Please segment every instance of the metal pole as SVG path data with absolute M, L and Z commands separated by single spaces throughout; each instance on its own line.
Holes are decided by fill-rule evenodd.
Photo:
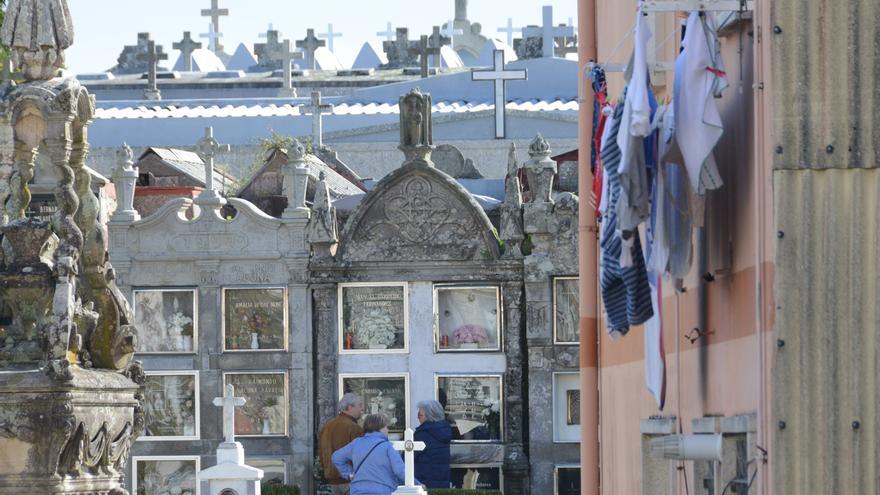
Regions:
M 597 60 L 596 13 L 596 0 L 578 0 L 578 32 L 579 38 L 578 57 L 581 68 L 579 86 L 579 172 L 578 177 L 579 199 L 579 245 L 578 250 L 579 274 L 580 380 L 581 398 L 581 494 L 586 495 L 599 495 L 600 482 L 598 356 L 598 332 L 597 223 L 589 201 L 593 178 L 590 167 L 594 95 L 589 76 L 589 62 Z

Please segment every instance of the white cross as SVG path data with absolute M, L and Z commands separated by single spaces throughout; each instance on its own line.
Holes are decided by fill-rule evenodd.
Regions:
M 212 0 L 212 5 L 210 9 L 202 9 L 200 14 L 204 17 L 210 17 L 213 28 L 213 32 L 218 33 L 220 32 L 219 20 L 221 16 L 229 16 L 229 10 L 225 8 L 221 9 L 219 6 L 219 0 Z M 222 46 L 218 43 L 214 43 L 215 48 L 211 48 L 213 51 L 222 49 Z
M 223 408 L 222 416 L 223 418 L 223 431 L 225 439 L 225 443 L 235 443 L 235 438 L 234 424 L 235 420 L 235 407 L 239 407 L 245 405 L 246 399 L 234 396 L 234 386 L 228 383 L 225 388 L 225 396 L 213 399 L 213 405 Z
M 223 35 L 222 33 L 216 32 L 213 23 L 209 23 L 208 33 L 200 33 L 199 38 L 208 38 L 208 49 L 214 52 L 218 50 L 219 43 L 218 42 Z
M 543 27 L 528 27 L 523 29 L 522 33 L 524 37 L 535 38 L 539 37 L 543 39 L 543 57 L 552 59 L 555 55 L 554 46 L 555 48 L 555 39 L 561 37 L 571 37 L 575 34 L 572 26 L 563 26 L 553 27 L 553 6 L 543 6 Z
M 311 105 L 300 105 L 300 112 L 305 115 L 312 115 L 312 123 L 313 145 L 314 149 L 320 149 L 323 147 L 322 138 L 322 116 L 325 114 L 332 114 L 334 106 L 331 104 L 321 103 L 321 93 L 314 90 L 311 94 Z
M 450 20 L 445 24 L 444 28 L 440 32 L 442 35 L 448 37 L 450 40 L 450 46 L 454 47 L 455 36 L 459 36 L 463 35 L 463 30 L 454 28 L 454 21 Z
M 405 473 L 405 482 L 404 487 L 411 488 L 416 487 L 414 473 L 414 452 L 424 450 L 426 446 L 424 442 L 414 442 L 414 431 L 408 428 L 405 433 L 404 441 L 396 441 L 392 443 L 394 449 L 400 451 L 404 451 Z
M 384 32 L 377 32 L 376 35 L 381 37 L 382 36 L 386 37 L 386 41 L 393 41 L 395 37 L 396 33 L 391 22 L 387 22 L 387 30 Z
M 265 33 L 261 33 L 259 34 L 259 38 L 264 39 L 268 39 L 268 33 L 275 30 L 273 24 L 274 23 L 270 23 L 269 22 L 267 31 Z M 282 34 L 279 30 L 278 32 L 278 36 L 281 36 Z
M 513 45 L 513 38 L 514 34 L 522 31 L 522 28 L 517 28 L 513 27 L 513 19 L 508 17 L 507 27 L 498 28 L 498 32 L 507 34 L 507 44 L 512 47 Z
M 506 135 L 505 113 L 506 107 L 506 80 L 528 80 L 527 70 L 504 70 L 504 50 L 494 50 L 494 65 L 493 69 L 487 70 L 472 70 L 472 81 L 494 81 L 495 103 L 495 115 L 496 139 L 503 139 Z
M 341 33 L 337 33 L 333 31 L 333 23 L 328 24 L 328 29 L 326 33 L 319 33 L 318 36 L 322 37 L 327 38 L 327 46 L 330 51 L 334 53 L 334 38 L 342 37 L 343 35 Z

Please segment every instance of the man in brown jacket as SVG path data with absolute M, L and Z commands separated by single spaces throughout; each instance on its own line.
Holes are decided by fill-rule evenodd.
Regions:
M 339 402 L 339 415 L 325 424 L 319 432 L 319 454 L 325 480 L 331 485 L 331 494 L 336 495 L 348 495 L 350 491 L 350 481 L 343 479 L 332 462 L 331 457 L 335 451 L 345 446 L 353 440 L 364 435 L 363 428 L 356 423 L 363 411 L 363 401 L 356 393 L 345 393 Z

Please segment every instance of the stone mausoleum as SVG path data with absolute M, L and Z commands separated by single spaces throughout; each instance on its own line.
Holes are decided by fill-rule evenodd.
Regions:
M 132 448 L 129 484 L 132 493 L 196 493 L 199 469 L 214 464 L 214 450 L 223 437 L 220 411 L 210 405 L 229 383 L 247 403 L 236 410 L 235 437 L 244 444 L 248 464 L 266 471 L 264 483 L 298 484 L 304 493 L 321 493 L 320 471 L 316 459 L 316 436 L 321 424 L 335 415 L 339 395 L 352 390 L 362 395 L 367 412 L 382 412 L 390 416 L 392 437 L 418 425 L 416 403 L 429 398 L 442 402 L 454 427 L 452 479 L 456 487 L 499 489 L 508 494 L 552 494 L 561 472 L 569 477 L 579 461 L 579 417 L 576 258 L 578 197 L 558 178 L 549 143 L 538 135 L 527 150 L 510 149 L 504 180 L 457 177 L 435 166 L 430 95 L 414 90 L 400 97 L 400 146 L 404 161 L 379 181 L 344 186 L 345 177 L 320 169 L 320 162 L 295 142 L 272 169 L 281 174 L 284 201 L 264 210 L 241 198 L 224 198 L 209 185 L 197 197 L 172 200 L 144 219 L 134 210 L 132 189 L 138 176 L 130 152 L 121 152 L 114 177 L 120 205 L 109 224 L 110 254 L 119 284 L 133 308 L 139 342 L 137 356 L 146 370 L 145 431 Z M 207 170 L 213 169 L 213 155 L 223 148 L 209 133 L 198 146 Z

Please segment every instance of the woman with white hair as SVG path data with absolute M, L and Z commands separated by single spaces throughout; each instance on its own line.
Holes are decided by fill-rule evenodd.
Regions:
M 443 406 L 437 400 L 427 400 L 418 403 L 418 418 L 421 424 L 415 431 L 414 440 L 425 442 L 425 449 L 415 453 L 415 476 L 428 488 L 450 488 L 450 444 L 452 437 L 452 429 L 446 418 Z

